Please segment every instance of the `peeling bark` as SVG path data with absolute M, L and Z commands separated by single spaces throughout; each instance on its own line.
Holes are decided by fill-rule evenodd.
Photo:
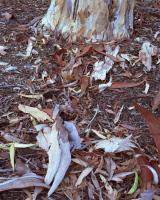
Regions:
M 48 9 L 47 14 L 43 17 L 42 21 L 42 25 L 46 28 L 56 32 L 56 33 L 60 33 L 66 38 L 70 39 L 71 41 L 75 41 L 81 39 L 85 39 L 86 41 L 90 41 L 94 42 L 99 41 L 104 41 L 114 39 L 119 39 L 129 37 L 130 32 L 133 28 L 133 16 L 134 0 L 84 0 L 51 0 L 51 3 Z

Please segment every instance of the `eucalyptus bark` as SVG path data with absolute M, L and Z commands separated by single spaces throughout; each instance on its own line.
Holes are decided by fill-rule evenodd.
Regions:
M 133 18 L 134 0 L 51 0 L 51 3 L 45 16 L 43 17 L 42 22 L 43 26 L 54 31 L 63 35 L 63 37 L 68 38 L 72 41 L 80 40 L 85 39 L 85 40 L 94 42 L 99 41 L 106 41 L 114 39 L 120 39 L 129 37 L 133 29 Z

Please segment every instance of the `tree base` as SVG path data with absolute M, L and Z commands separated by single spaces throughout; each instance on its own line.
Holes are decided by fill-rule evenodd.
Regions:
M 106 41 L 114 39 L 118 39 L 127 38 L 130 36 L 130 32 L 133 28 L 133 16 L 134 0 L 84 0 L 86 1 L 80 0 L 52 0 L 49 8 L 48 9 L 47 14 L 43 17 L 42 21 L 42 25 L 46 28 L 56 32 L 61 33 L 63 37 L 67 38 L 72 41 L 80 40 L 84 39 L 86 41 L 96 42 L 99 41 Z

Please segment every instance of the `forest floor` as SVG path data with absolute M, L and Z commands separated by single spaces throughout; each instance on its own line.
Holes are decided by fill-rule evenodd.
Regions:
M 11 143 L 36 144 L 37 140 L 36 137 L 38 133 L 34 127 L 37 121 L 18 109 L 20 104 L 38 108 L 50 115 L 55 105 L 60 105 L 60 117 L 65 121 L 74 121 L 78 130 L 83 147 L 72 152 L 72 161 L 63 181 L 56 191 L 50 198 L 55 200 L 62 199 L 71 199 L 75 200 L 82 199 L 113 199 L 137 199 L 142 195 L 145 190 L 152 191 L 155 199 L 160 199 L 160 185 L 155 180 L 156 175 L 160 176 L 157 160 L 160 156 L 157 149 L 160 149 L 160 143 L 158 144 L 160 129 L 155 130 L 154 128 L 159 126 L 160 106 L 160 59 L 160 48 L 160 30 L 160 14 L 155 10 L 160 9 L 157 4 L 151 5 L 139 0 L 135 9 L 134 18 L 134 31 L 131 38 L 123 41 L 108 44 L 114 49 L 118 44 L 120 48 L 116 61 L 107 75 L 105 81 L 98 81 L 90 80 L 94 64 L 98 60 L 104 60 L 105 51 L 104 44 L 91 45 L 77 44 L 68 44 L 62 38 L 56 39 L 51 35 L 48 40 L 39 35 L 35 36 L 30 27 L 32 21 L 37 17 L 43 16 L 49 6 L 49 1 L 42 2 L 41 0 L 30 0 L 24 1 L 20 0 L 15 4 L 9 2 L 0 6 L 0 47 L 7 47 L 4 51 L 0 49 L 0 163 L 0 181 L 2 182 L 4 178 L 13 178 L 19 174 L 17 160 L 22 162 L 34 173 L 45 177 L 48 160 L 47 152 L 38 147 L 24 148 L 16 148 L 15 157 L 16 167 L 14 172 L 12 171 L 13 161 L 11 165 L 11 149 L 9 146 Z M 132 134 L 132 140 L 137 147 L 130 150 L 104 152 L 104 149 L 95 149 L 95 143 L 101 139 L 109 140 L 115 137 L 123 139 Z M 0 200 L 7 200 L 11 199 L 22 200 L 31 199 L 32 188 L 18 189 L 18 185 L 15 190 L 4 191 L 0 193 Z M 152 58 L 151 70 L 147 71 L 140 58 L 139 53 L 145 41 L 149 41 L 151 48 L 153 44 L 157 52 L 153 57 L 149 51 L 147 56 Z M 69 72 L 65 72 L 65 67 L 70 61 L 71 50 L 75 58 L 76 67 Z M 33 37 L 33 48 L 31 56 L 26 57 L 21 53 L 25 54 L 29 37 Z M 78 187 L 74 186 L 80 174 L 84 169 L 93 169 L 87 174 L 85 170 L 83 179 Z M 102 86 L 102 83 L 107 83 L 112 76 L 112 86 L 108 87 L 100 92 L 97 86 Z M 43 190 L 37 199 L 42 200 L 47 199 L 47 191 Z M 146 164 L 155 170 L 155 174 L 147 168 L 143 169 Z M 134 184 L 136 172 L 138 174 L 139 184 Z M 137 154 L 141 154 L 142 165 L 137 159 Z M 141 105 L 135 109 L 135 103 Z M 132 187 L 132 194 L 127 194 Z M 151 199 L 148 194 L 144 199 Z M 147 113 L 144 107 L 150 111 Z M 73 74 L 69 73 L 73 70 Z

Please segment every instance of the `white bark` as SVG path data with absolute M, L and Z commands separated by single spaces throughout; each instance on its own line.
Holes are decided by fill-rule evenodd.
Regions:
M 46 28 L 62 34 L 64 37 L 68 38 L 73 41 L 80 39 L 83 39 L 95 41 L 102 41 L 114 39 L 120 39 L 125 37 L 129 37 L 129 30 L 133 29 L 133 16 L 134 0 L 51 0 L 51 3 L 48 9 L 47 13 L 42 20 L 42 23 Z

